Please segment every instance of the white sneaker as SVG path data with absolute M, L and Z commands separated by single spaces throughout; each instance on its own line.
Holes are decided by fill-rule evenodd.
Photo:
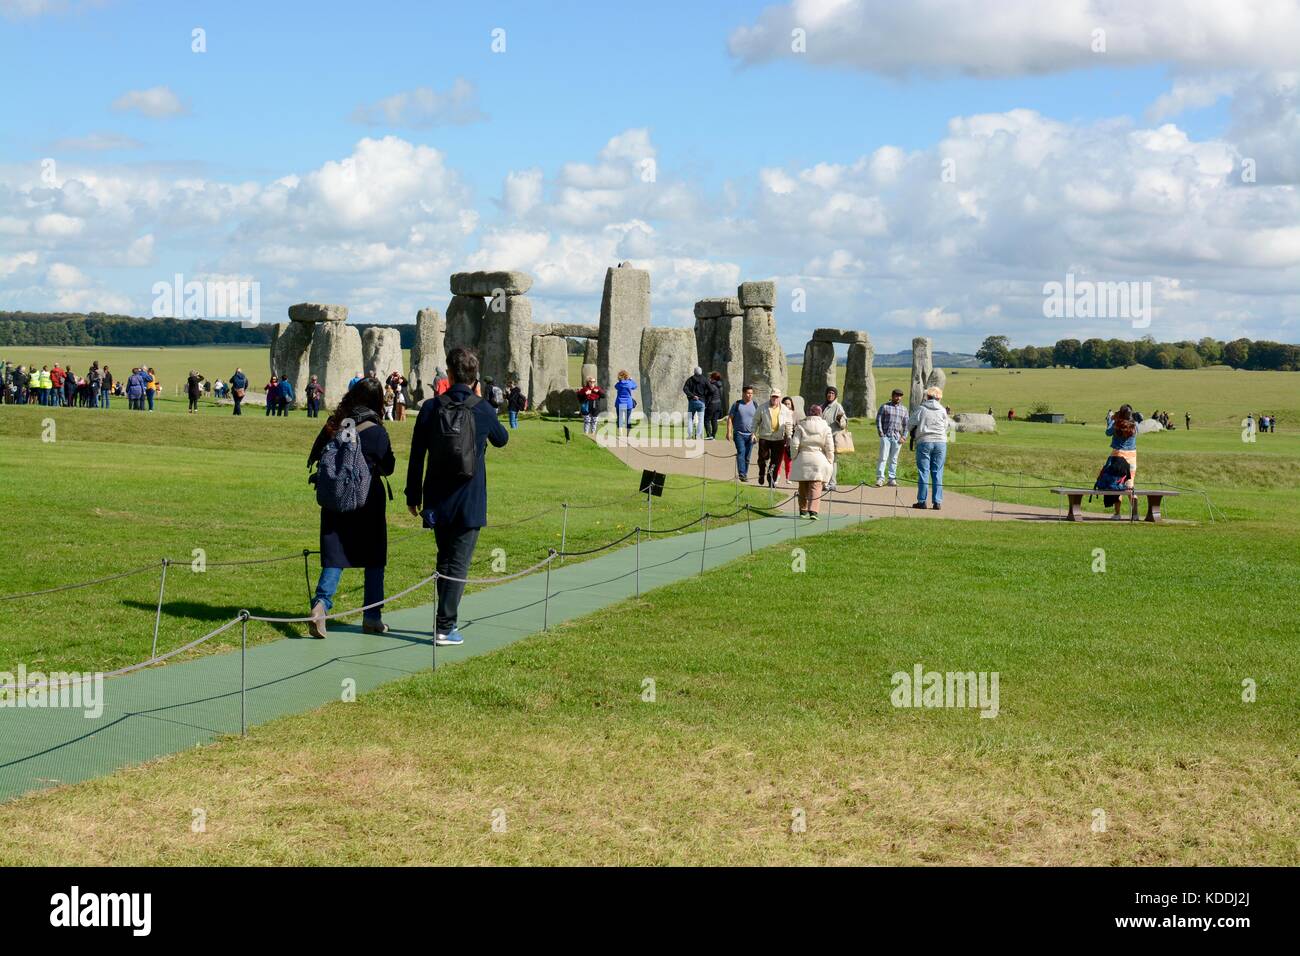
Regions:
M 1123 516 L 1119 514 L 1112 514 L 1108 520 L 1116 521 L 1123 520 Z
M 885 478 L 877 478 L 875 485 L 877 487 L 883 487 L 885 484 Z

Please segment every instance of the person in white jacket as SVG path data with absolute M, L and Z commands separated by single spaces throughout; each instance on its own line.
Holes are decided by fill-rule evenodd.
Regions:
M 927 493 L 931 493 L 933 510 L 940 510 L 943 496 L 942 478 L 946 457 L 949 420 L 945 409 L 941 402 L 943 389 L 931 387 L 924 391 L 924 401 L 912 410 L 909 420 L 909 428 L 914 435 L 918 484 L 917 501 L 911 507 L 918 509 L 926 509 Z
M 759 446 L 758 463 L 760 483 L 775 487 L 779 468 L 793 428 L 793 411 L 781 403 L 782 393 L 774 388 L 770 394 L 768 406 L 759 409 L 755 415 L 753 435 Z
M 814 520 L 818 518 L 823 486 L 832 480 L 834 474 L 835 456 L 834 438 L 830 424 L 824 419 L 822 406 L 813 405 L 808 411 L 808 415 L 794 425 L 790 439 L 791 467 L 791 478 L 798 483 L 799 516 Z

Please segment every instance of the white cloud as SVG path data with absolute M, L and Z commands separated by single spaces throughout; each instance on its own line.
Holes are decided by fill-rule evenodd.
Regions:
M 80 137 L 70 137 L 57 140 L 51 143 L 49 148 L 56 152 L 98 152 L 139 149 L 144 144 L 128 135 L 104 131 L 96 131 Z
M 120 112 L 136 112 L 146 117 L 156 119 L 173 117 L 186 113 L 187 109 L 178 96 L 166 86 L 158 86 L 147 89 L 130 91 L 118 97 L 111 105 L 114 110 Z
M 1161 63 L 1200 68 L 1286 68 L 1295 62 L 1295 39 L 1300 33 L 1300 6 L 1285 0 L 1142 0 L 934 0 L 797 0 L 765 9 L 753 23 L 736 29 L 729 38 L 730 53 L 749 64 L 782 58 L 898 76 L 921 72 L 954 72 L 983 76 L 1051 73 L 1095 67 L 1117 67 Z M 792 30 L 806 31 L 806 53 L 793 51 Z M 1104 52 L 1094 52 L 1096 30 L 1104 31 Z
M 450 125 L 465 125 L 487 119 L 480 109 L 477 87 L 473 83 L 458 77 L 447 91 L 437 91 L 429 87 L 421 87 L 397 93 L 373 103 L 356 107 L 350 118 L 354 122 L 370 126 L 421 128 Z

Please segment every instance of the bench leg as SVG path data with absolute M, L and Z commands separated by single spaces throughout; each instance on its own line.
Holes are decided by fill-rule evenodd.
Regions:
M 1145 521 L 1150 522 L 1159 522 L 1161 519 L 1160 504 L 1161 506 L 1162 496 L 1156 495 L 1147 495 L 1147 509 L 1145 517 Z
M 1130 498 L 1130 521 L 1137 521 L 1139 516 L 1138 496 L 1130 494 L 1128 497 Z
M 1073 495 L 1068 495 L 1069 505 L 1067 516 L 1067 521 L 1080 521 L 1076 508 L 1081 507 L 1082 499 L 1082 495 Z

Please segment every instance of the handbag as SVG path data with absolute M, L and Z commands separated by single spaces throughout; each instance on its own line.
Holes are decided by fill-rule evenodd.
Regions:
M 834 433 L 834 443 L 836 455 L 845 454 L 850 454 L 855 452 L 854 440 L 851 432 L 847 430 L 844 430 Z

